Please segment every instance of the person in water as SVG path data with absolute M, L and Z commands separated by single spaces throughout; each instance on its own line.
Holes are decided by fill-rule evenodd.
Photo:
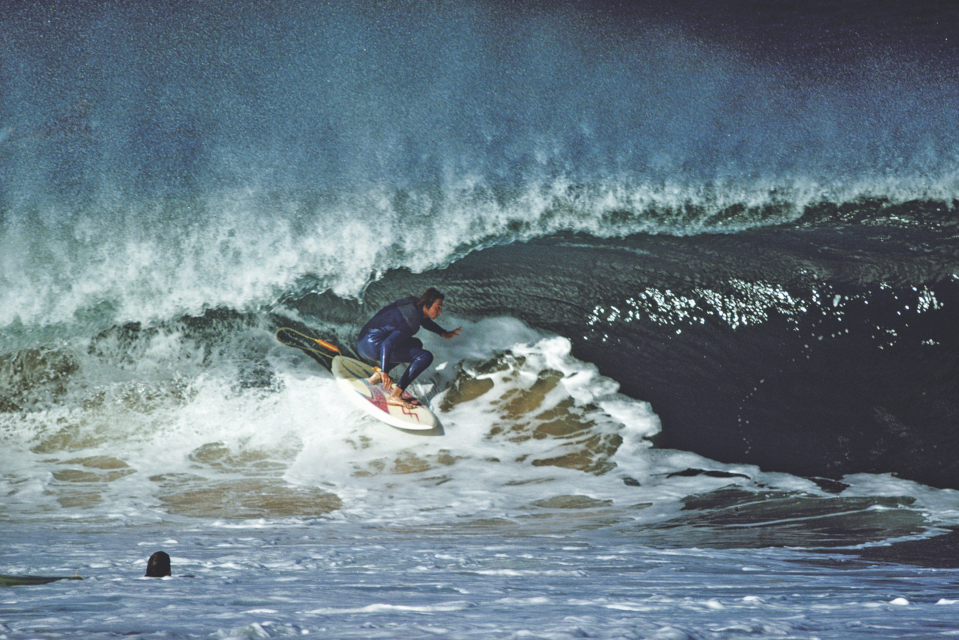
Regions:
M 170 555 L 162 551 L 158 551 L 151 555 L 149 559 L 146 573 L 146 577 L 166 577 L 172 575 Z
M 411 408 L 411 403 L 403 398 L 403 393 L 411 382 L 430 366 L 433 359 L 432 353 L 424 349 L 422 341 L 413 336 L 422 327 L 447 339 L 459 336 L 463 327 L 447 331 L 434 322 L 442 313 L 445 296 L 433 287 L 429 287 L 420 298 L 408 297 L 396 301 L 378 311 L 361 330 L 357 345 L 360 356 L 378 364 L 381 369 L 368 379 L 371 385 L 382 384 L 387 391 L 391 391 L 387 403 Z M 396 385 L 388 373 L 392 368 L 401 363 L 410 363 Z

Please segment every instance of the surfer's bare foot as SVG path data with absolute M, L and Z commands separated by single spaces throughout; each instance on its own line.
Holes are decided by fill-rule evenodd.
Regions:
M 403 391 L 396 386 L 394 390 L 387 399 L 387 404 L 397 406 L 401 406 L 409 410 L 415 409 L 415 405 L 405 399 L 402 396 Z
M 381 372 L 377 371 L 367 380 L 371 386 L 379 385 L 382 380 Z

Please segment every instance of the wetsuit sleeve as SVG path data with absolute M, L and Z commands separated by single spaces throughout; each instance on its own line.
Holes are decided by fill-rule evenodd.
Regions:
M 430 318 L 424 317 L 421 322 L 421 327 L 422 327 L 436 334 L 441 335 L 447 331 L 441 327 L 437 324 Z

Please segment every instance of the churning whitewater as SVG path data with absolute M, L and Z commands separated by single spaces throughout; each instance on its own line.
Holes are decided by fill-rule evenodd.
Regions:
M 819 2 L 788 8 L 752 2 L 375 3 L 59 3 L 52 0 L 8 9 L 0 23 L 0 517 L 0 638 L 138 637 L 539 638 L 933 637 L 947 632 L 955 616 L 959 487 L 959 163 L 956 9 L 932 2 L 895 8 Z M 464 330 L 454 342 L 421 335 L 435 360 L 416 383 L 443 426 L 430 436 L 394 429 L 354 409 L 322 363 L 275 339 L 281 326 L 333 342 L 352 356 L 360 329 L 381 306 L 432 285 L 447 294 L 445 321 Z M 145 578 L 147 557 L 159 549 L 171 554 L 172 577 Z

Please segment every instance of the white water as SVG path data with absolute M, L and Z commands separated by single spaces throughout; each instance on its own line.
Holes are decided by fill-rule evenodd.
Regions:
M 447 404 L 452 388 L 434 398 L 446 435 L 427 437 L 401 432 L 369 419 L 346 405 L 328 373 L 296 350 L 279 346 L 268 332 L 254 330 L 234 338 L 273 370 L 269 385 L 239 385 L 239 356 L 171 333 L 142 337 L 132 361 L 101 345 L 99 358 L 77 348 L 82 364 L 56 403 L 0 417 L 0 488 L 4 537 L 0 574 L 81 575 L 84 579 L 0 590 L 0 638 L 139 637 L 360 637 L 543 638 L 926 637 L 950 627 L 959 600 L 954 571 L 869 564 L 850 556 L 780 546 L 804 539 L 790 534 L 831 518 L 867 518 L 888 532 L 872 538 L 850 534 L 847 547 L 916 534 L 896 527 L 904 518 L 939 527 L 959 521 L 959 495 L 883 476 L 856 476 L 838 498 L 826 495 L 809 480 L 706 460 L 692 454 L 650 447 L 660 425 L 647 404 L 619 396 L 616 383 L 568 355 L 568 343 L 505 318 L 470 323 L 445 319 L 465 326 L 462 340 L 430 342 L 437 355 L 431 381 L 446 387 L 459 366 L 493 385 L 480 396 Z M 672 528 L 661 525 L 690 516 L 683 499 L 733 487 L 749 492 L 774 492 L 824 500 L 905 495 L 899 506 L 839 506 L 810 514 L 801 505 L 734 526 L 691 522 Z M 160 548 L 173 556 L 173 578 L 144 579 L 146 558 Z M 690 468 L 729 472 L 730 477 L 668 476 Z M 736 548 L 756 530 L 765 536 L 761 548 Z M 596 443 L 619 442 L 612 450 Z
M 506 528 L 451 527 L 440 531 L 392 530 L 342 522 L 280 523 L 266 521 L 239 525 L 215 522 L 132 528 L 64 525 L 41 534 L 50 541 L 41 548 L 31 536 L 40 532 L 32 528 L 7 534 L 5 569 L 33 569 L 48 573 L 72 573 L 78 569 L 85 580 L 0 590 L 0 638 L 144 637 L 189 638 L 259 638 L 301 636 L 321 638 L 743 638 L 949 638 L 958 611 L 955 573 L 859 564 L 782 549 L 750 551 L 664 550 L 635 545 L 624 532 L 564 528 L 555 532 L 515 533 Z M 146 556 L 160 546 L 172 555 L 174 577 L 161 579 L 142 578 Z
M 2 373 L 0 425 L 0 574 L 81 575 L 85 580 L 0 590 L 0 639 L 145 637 L 504 638 L 925 638 L 955 634 L 956 571 L 865 563 L 816 545 L 864 546 L 911 538 L 959 522 L 959 496 L 886 476 L 856 475 L 839 495 L 825 494 L 813 481 L 651 447 L 659 422 L 647 404 L 617 395 L 615 383 L 569 355 L 566 341 L 501 318 L 467 325 L 463 340 L 435 345 L 437 382 L 447 384 L 462 366 L 487 393 L 440 408 L 446 435 L 428 438 L 392 430 L 346 407 L 325 371 L 259 328 L 204 337 L 175 325 L 172 319 L 213 309 L 259 312 L 295 290 L 330 291 L 349 299 L 389 269 L 430 270 L 479 247 L 569 231 L 605 237 L 645 232 L 689 235 L 789 222 L 815 202 L 850 203 L 862 198 L 952 201 L 956 192 L 955 65 L 915 62 L 890 50 L 865 51 L 852 69 L 765 61 L 658 24 L 621 24 L 601 11 L 513 12 L 512 8 L 415 3 L 300 6 L 211 2 L 186 6 L 22 3 L 2 25 L 4 93 L 0 121 L 0 350 Z M 160 548 L 173 555 L 172 579 L 143 579 L 147 557 Z M 127 322 L 145 323 L 129 336 L 116 328 Z

